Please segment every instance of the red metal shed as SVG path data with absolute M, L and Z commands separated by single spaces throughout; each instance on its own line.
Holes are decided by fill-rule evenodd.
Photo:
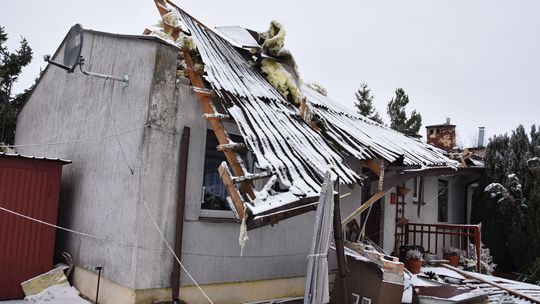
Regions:
M 22 298 L 24 296 L 20 283 L 42 273 L 49 271 L 52 267 L 56 229 L 52 227 L 22 217 L 9 212 L 11 211 L 56 225 L 57 218 L 62 166 L 71 162 L 64 160 L 33 157 L 16 154 L 0 153 L 0 300 Z

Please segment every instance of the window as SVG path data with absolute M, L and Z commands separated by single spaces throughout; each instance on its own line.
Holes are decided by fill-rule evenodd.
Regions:
M 413 202 L 417 203 L 424 200 L 422 196 L 423 196 L 422 190 L 424 181 L 423 177 L 415 177 L 413 180 Z
M 219 174 L 218 169 L 222 162 L 226 160 L 225 153 L 216 150 L 219 143 L 213 131 L 208 129 L 207 133 L 203 179 L 203 193 L 201 209 L 206 210 L 231 211 L 227 198 L 228 193 Z M 250 168 L 246 152 L 240 153 L 248 172 Z M 229 136 L 234 142 L 241 143 L 243 142 L 242 137 L 229 134 Z M 212 213 L 205 213 L 205 215 L 209 215 Z
M 413 201 L 418 201 L 419 195 L 419 177 L 414 177 L 413 182 Z
M 448 205 L 449 197 L 448 193 L 449 183 L 447 180 L 440 180 L 439 178 L 438 185 L 438 221 L 441 222 L 448 222 Z

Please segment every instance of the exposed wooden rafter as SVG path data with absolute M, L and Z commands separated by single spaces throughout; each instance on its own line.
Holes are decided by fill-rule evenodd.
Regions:
M 369 159 L 364 161 L 365 166 L 371 170 L 378 176 L 380 176 L 381 172 L 381 167 L 377 162 L 377 161 L 373 159 Z
M 233 181 L 237 179 L 240 186 L 240 190 L 246 195 L 249 200 L 254 200 L 255 196 L 252 184 L 250 179 L 240 179 L 247 175 L 241 158 L 238 154 L 238 150 L 246 148 L 244 144 L 235 143 L 230 139 L 228 134 L 221 121 L 229 118 L 229 116 L 218 112 L 214 104 L 212 99 L 217 96 L 213 90 L 207 89 L 202 77 L 204 73 L 196 69 L 192 58 L 190 52 L 187 48 L 183 48 L 182 51 L 187 73 L 192 85 L 192 92 L 197 95 L 204 112 L 203 117 L 208 120 L 212 128 L 219 143 L 217 150 L 223 152 L 234 175 L 232 177 L 229 168 L 226 164 L 219 167 L 219 173 L 229 193 L 239 219 L 245 218 L 245 209 L 242 197 L 235 186 Z M 162 17 L 169 12 L 166 0 L 154 0 L 157 8 Z M 178 27 L 170 29 L 170 24 L 164 24 L 166 29 L 173 39 L 177 39 L 182 29 Z M 145 34 L 152 33 L 145 29 Z
M 342 221 L 342 225 L 345 225 L 351 221 L 357 216 L 367 209 L 394 188 L 390 187 L 375 194 L 359 207 L 343 220 Z

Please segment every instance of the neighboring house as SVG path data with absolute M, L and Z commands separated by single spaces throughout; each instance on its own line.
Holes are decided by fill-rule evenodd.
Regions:
M 470 224 L 472 198 L 477 187 L 477 183 L 483 170 L 483 164 L 472 158 L 469 152 L 456 149 L 456 140 L 455 125 L 450 124 L 450 118 L 445 124 L 426 126 L 426 132 L 427 142 L 437 148 L 445 155 L 459 162 L 460 166 L 458 170 L 453 172 L 449 171 L 426 175 L 421 174 L 406 181 L 403 186 L 409 190 L 405 196 L 401 197 L 397 195 L 398 189 L 385 196 L 385 200 L 391 204 L 380 204 L 385 207 L 383 227 L 390 227 L 395 233 L 385 233 L 376 240 L 380 240 L 380 245 L 388 252 L 396 252 L 396 232 L 398 236 L 397 244 L 402 245 L 406 243 L 406 239 L 399 239 L 400 229 L 393 229 L 401 220 L 407 229 L 431 231 L 430 236 L 424 232 L 423 246 L 426 250 L 435 251 L 442 258 L 442 247 L 451 246 L 468 248 L 464 238 L 454 237 L 450 239 L 449 234 L 445 235 L 444 245 L 442 234 L 443 228 L 448 233 L 464 232 L 460 229 L 451 225 L 465 225 Z M 416 243 L 420 245 L 420 233 L 416 233 Z M 436 245 L 435 229 L 440 232 Z M 409 243 L 412 243 L 413 234 L 409 233 Z M 395 204 L 396 201 L 404 202 L 404 205 Z M 425 225 L 413 227 L 413 223 Z M 402 212 L 395 209 L 403 208 Z
M 476 170 L 459 167 L 459 162 L 447 158 L 440 150 L 375 123 L 341 107 L 331 99 L 306 86 L 300 88 L 319 119 L 316 126 L 299 117 L 299 109 L 283 98 L 246 59 L 244 51 L 176 7 L 160 4 L 161 9 L 174 12 L 194 41 L 205 67 L 207 88 L 197 88 L 189 79 L 178 76 L 180 49 L 169 41 L 152 36 L 121 35 L 85 30 L 82 54 L 86 60 L 85 68 L 102 74 L 129 75 L 129 83 L 88 77 L 78 72 L 68 73 L 49 64 L 17 118 L 16 148 L 19 153 L 66 158 L 74 161 L 63 173 L 59 225 L 95 236 L 85 236 L 59 231 L 56 250 L 70 252 L 76 265 L 72 281 L 85 296 L 94 297 L 96 280 L 94 266 L 103 265 L 100 303 L 146 303 L 169 299 L 173 258 L 154 227 L 152 217 L 169 243 L 174 244 L 180 170 L 187 170 L 181 261 L 194 278 L 216 303 L 237 303 L 243 301 L 302 295 L 314 217 L 314 206 L 325 171 L 331 168 L 340 176 L 342 217 L 346 216 L 380 190 L 377 173 L 384 172 L 383 192 L 404 184 L 412 190 L 407 197 L 418 195 L 421 182 L 414 177 L 423 176 L 425 206 L 406 205 L 405 214 L 411 221 L 465 223 L 463 206 L 468 199 L 463 194 Z M 249 239 L 241 257 L 238 242 L 240 225 L 230 207 L 237 208 L 227 197 L 232 194 L 216 172 L 226 156 L 215 148 L 221 145 L 208 121 L 217 117 L 208 114 L 201 100 L 202 95 L 213 96 L 215 109 L 230 119 L 222 124 L 233 142 L 245 144 L 246 149 L 238 153 L 248 173 L 267 172 L 273 176 L 252 183 L 256 197 L 251 204 L 241 188 L 239 194 L 247 207 Z M 390 204 L 391 193 L 372 208 L 379 208 L 379 218 L 374 210 L 365 233 L 391 252 L 395 244 L 395 206 Z M 182 271 L 180 297 L 188 303 L 205 303 L 204 298 Z M 190 127 L 188 168 L 178 168 L 184 127 Z M 51 59 L 62 62 L 65 40 Z M 436 193 L 448 186 L 448 192 L 441 197 Z M 264 185 L 272 186 L 271 194 Z

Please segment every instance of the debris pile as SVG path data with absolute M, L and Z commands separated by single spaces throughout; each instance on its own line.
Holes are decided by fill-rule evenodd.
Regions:
M 79 291 L 74 287 L 69 284 L 67 276 L 63 273 L 66 268 L 69 274 L 71 267 L 63 265 L 60 266 L 40 275 L 21 283 L 21 286 L 24 292 L 26 301 L 33 303 L 67 304 L 89 304 L 91 303 L 80 297 Z

